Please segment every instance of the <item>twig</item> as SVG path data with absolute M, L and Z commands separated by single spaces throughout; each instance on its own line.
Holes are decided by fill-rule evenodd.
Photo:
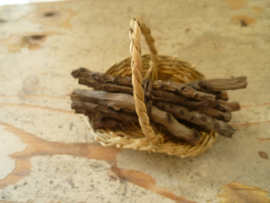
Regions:
M 167 103 L 161 102 L 159 101 L 155 103 L 156 106 L 161 109 L 170 113 L 177 118 L 180 119 L 190 122 L 199 126 L 204 130 L 209 131 L 213 130 L 224 136 L 229 137 L 231 137 L 233 133 L 234 135 L 235 130 L 230 126 L 226 123 L 213 118 L 197 111 L 190 111 L 189 109 L 173 104 L 167 105 Z
M 123 125 L 119 120 L 112 118 L 106 117 L 106 115 L 104 114 L 93 112 L 89 112 L 84 109 L 75 109 L 75 113 L 80 113 L 85 115 L 89 117 L 90 121 L 91 124 L 94 130 L 102 128 L 111 128 L 109 129 L 120 127 Z
M 224 113 L 216 110 L 211 107 L 212 106 L 218 109 L 229 109 L 229 107 L 226 107 L 225 104 L 214 103 L 210 101 L 197 101 L 188 99 L 180 95 L 175 94 L 171 92 L 164 91 L 152 90 L 151 93 L 155 101 L 160 101 L 173 103 L 182 105 L 188 107 L 192 109 L 199 110 L 204 113 L 215 118 L 224 120 L 225 121 L 229 121 L 231 116 L 227 115 Z M 93 80 L 82 78 L 79 79 L 79 84 L 81 84 L 86 85 L 86 86 L 95 88 L 97 90 L 101 90 L 109 92 L 120 93 L 133 94 L 133 90 L 131 87 L 123 86 L 118 85 L 109 83 L 100 83 L 94 80 Z
M 188 85 L 192 87 L 195 89 L 205 92 L 211 93 L 220 91 L 225 90 L 233 90 L 237 89 L 246 88 L 247 84 L 246 78 L 245 76 L 241 76 L 243 77 L 239 77 L 230 79 L 220 79 L 204 80 L 200 80 L 188 83 L 187 85 Z
M 135 105 L 133 97 L 130 95 L 117 93 L 117 94 L 100 91 L 95 91 L 83 90 L 75 89 L 71 95 L 71 98 L 75 104 L 73 104 L 73 108 L 81 107 L 85 108 L 92 107 L 89 109 L 95 109 L 91 103 L 89 102 L 102 105 L 107 108 L 109 107 L 117 111 L 122 110 L 123 112 L 127 112 L 135 114 Z M 170 113 L 162 111 L 154 106 L 152 106 L 152 110 L 150 115 L 150 119 L 157 123 L 162 125 L 167 128 L 168 131 L 173 135 L 177 137 L 185 140 L 193 145 L 200 139 L 200 133 L 194 129 L 190 129 L 179 123 Z M 114 112 L 109 115 L 117 115 Z M 103 107 L 102 111 L 105 112 L 104 109 Z M 99 108 L 96 109 L 99 110 Z
M 198 91 L 189 86 L 183 84 L 175 83 L 168 81 L 154 81 L 153 84 L 153 89 L 160 90 L 164 90 L 172 92 L 174 92 L 188 98 L 192 98 L 200 101 L 203 100 L 208 100 L 212 101 L 215 100 L 215 95 L 210 94 Z M 131 79 L 128 77 L 115 77 L 97 72 L 93 72 L 89 70 L 84 68 L 79 68 L 81 69 L 75 70 L 71 73 L 74 78 L 85 79 L 102 83 L 109 83 L 123 86 L 127 86 L 132 87 Z

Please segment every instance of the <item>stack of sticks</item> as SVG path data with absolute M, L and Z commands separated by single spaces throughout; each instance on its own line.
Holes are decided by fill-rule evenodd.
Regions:
M 168 81 L 153 81 L 145 79 L 143 83 L 143 87 L 145 92 L 145 101 L 149 118 L 151 122 L 159 124 L 163 126 L 174 136 L 184 140 L 193 145 L 200 139 L 201 131 L 207 132 L 214 131 L 226 137 L 230 137 L 235 133 L 235 129 L 228 124 L 232 117 L 231 112 L 240 110 L 240 105 L 236 102 L 227 102 L 229 98 L 225 90 L 232 90 L 244 88 L 248 85 L 245 76 L 236 78 L 226 79 L 199 80 L 188 83 L 176 83 Z M 87 90 L 75 89 L 71 95 L 72 102 L 71 107 L 77 113 L 81 113 L 91 118 L 91 124 L 94 129 L 105 128 L 116 128 L 126 124 L 139 122 L 137 115 L 136 115 L 131 78 L 127 77 L 115 77 L 97 72 L 93 72 L 84 68 L 81 68 L 71 73 L 73 77 L 79 79 L 79 84 L 94 88 L 95 91 L 91 90 Z

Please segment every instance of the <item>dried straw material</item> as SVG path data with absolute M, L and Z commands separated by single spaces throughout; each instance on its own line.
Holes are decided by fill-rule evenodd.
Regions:
M 157 55 L 157 50 L 154 43 L 154 39 L 149 28 L 138 15 L 132 18 L 130 24 L 129 37 L 131 42 L 130 47 L 131 58 L 128 58 L 113 65 L 106 73 L 107 74 L 115 76 L 131 76 L 134 90 L 134 99 L 136 106 L 136 112 L 139 118 L 139 125 L 134 123 L 121 127 L 121 129 L 99 129 L 94 132 L 88 119 L 87 122 L 94 135 L 96 140 L 100 142 L 104 146 L 113 146 L 125 149 L 131 149 L 143 151 L 165 153 L 182 157 L 181 158 L 199 155 L 212 146 L 218 135 L 212 131 L 210 134 L 201 131 L 201 139 L 193 146 L 185 142 L 175 142 L 172 136 L 166 134 L 169 133 L 159 126 L 151 124 L 146 109 L 144 101 L 144 92 L 142 86 L 142 78 L 150 78 L 153 80 L 167 80 L 180 83 L 203 79 L 203 75 L 194 69 L 195 67 L 190 65 L 188 62 L 182 61 L 175 57 L 162 55 Z M 151 54 L 141 55 L 140 37 L 142 33 L 145 38 Z

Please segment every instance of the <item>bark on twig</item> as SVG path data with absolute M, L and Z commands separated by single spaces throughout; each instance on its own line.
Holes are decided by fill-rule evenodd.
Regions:
M 153 89 L 160 90 L 164 90 L 174 92 L 180 94 L 189 98 L 199 99 L 213 100 L 217 95 L 221 99 L 227 100 L 227 93 L 222 90 L 231 90 L 245 88 L 247 85 L 246 76 L 241 77 L 228 79 L 220 79 L 202 80 L 198 80 L 193 82 L 187 83 L 183 83 L 181 84 L 168 81 L 154 81 L 153 85 Z M 83 78 L 92 80 L 96 80 L 97 82 L 106 83 L 113 83 L 119 85 L 129 86 L 132 87 L 131 78 L 127 77 L 116 77 L 108 75 L 103 74 L 98 72 L 93 72 L 85 68 L 81 68 L 76 70 L 72 71 L 72 76 L 75 78 Z M 215 93 L 215 95 L 207 94 L 209 93 Z M 203 92 L 197 91 L 199 90 L 203 90 Z
M 214 93 L 216 97 L 216 100 L 221 100 L 228 101 L 229 99 L 228 95 L 226 91 L 219 91 Z
M 96 110 L 103 112 L 108 112 L 108 109 L 104 109 L 109 107 L 115 109 L 111 111 L 117 111 L 122 110 L 123 112 L 127 112 L 135 114 L 135 103 L 133 97 L 130 95 L 117 93 L 117 94 L 100 91 L 95 91 L 83 90 L 75 89 L 71 95 L 71 99 L 73 100 L 73 108 L 88 108 Z M 194 129 L 190 129 L 181 124 L 169 113 L 161 110 L 153 106 L 150 116 L 151 120 L 162 125 L 167 128 L 168 131 L 173 135 L 177 137 L 185 140 L 193 145 L 200 139 L 200 133 Z M 105 106 L 101 108 L 99 107 L 95 107 L 92 103 L 99 104 Z M 110 112 L 112 116 L 117 115 L 117 112 L 114 113 Z
M 191 86 L 192 87 L 197 90 L 210 93 L 216 92 L 224 90 L 232 90 L 244 88 L 248 85 L 247 84 L 246 77 L 244 76 L 235 78 L 227 79 L 220 79 L 204 80 L 200 80 L 188 83 L 187 85 Z
M 99 114 L 105 115 L 110 118 L 114 118 L 125 123 L 132 122 L 138 122 L 138 118 L 136 115 L 130 114 L 123 112 L 116 111 L 105 106 L 89 102 L 86 102 L 78 100 L 78 97 L 76 101 L 75 99 L 71 105 L 72 109 L 76 110 L 77 109 L 82 109 L 87 111 L 88 112 L 101 113 Z
M 199 106 L 208 106 L 219 110 L 225 112 L 229 112 L 233 110 L 225 103 L 220 101 L 222 99 L 224 100 L 228 99 L 226 92 L 222 91 L 217 92 L 217 95 L 220 100 L 214 102 L 215 95 L 210 94 L 198 91 L 193 89 L 189 86 L 185 84 L 179 84 L 168 81 L 163 82 L 159 81 L 155 81 L 153 84 L 153 89 L 152 93 L 154 97 L 152 99 L 174 103 L 180 103 L 185 106 L 195 109 L 198 109 Z M 127 77 L 115 77 L 107 75 L 102 74 L 97 72 L 93 72 L 83 68 L 73 71 L 72 74 L 75 78 L 79 78 L 79 84 L 87 85 L 88 87 L 92 87 L 97 90 L 101 90 L 109 92 L 125 93 L 129 94 L 133 94 L 133 90 L 130 86 L 131 86 L 131 80 Z M 200 81 L 196 81 L 192 83 L 188 83 L 189 85 L 198 86 L 200 83 Z M 171 93 L 173 92 L 182 94 L 182 95 Z M 192 100 L 192 98 L 193 98 L 199 101 Z M 209 80 L 205 80 L 202 82 L 206 82 Z M 217 80 L 219 81 L 223 82 L 223 80 Z M 217 83 L 215 80 L 213 84 Z M 114 84 L 116 83 L 121 84 L 121 85 Z M 185 95 L 186 97 L 182 96 Z M 173 91 L 169 92 L 168 91 Z
M 124 124 L 118 120 L 113 118 L 106 117 L 106 115 L 101 113 L 93 112 L 89 112 L 84 109 L 75 109 L 75 113 L 79 113 L 88 116 L 89 119 L 92 127 L 94 130 L 102 128 L 113 128 L 120 127 Z
M 235 130 L 230 126 L 226 123 L 218 120 L 206 115 L 201 113 L 198 111 L 190 111 L 189 109 L 173 104 L 167 105 L 167 103 L 161 102 L 159 101 L 155 103 L 156 106 L 162 110 L 166 111 L 170 113 L 177 118 L 180 119 L 190 122 L 199 126 L 205 131 L 209 131 L 213 130 L 224 136 L 229 137 L 231 137 L 233 133 L 234 134 Z
M 162 90 L 167 91 L 174 92 L 188 98 L 192 98 L 199 101 L 204 100 L 208 100 L 212 101 L 215 100 L 215 95 L 202 92 L 196 90 L 189 86 L 177 83 L 175 83 L 168 81 L 154 81 L 153 84 L 153 89 L 158 90 Z M 115 77 L 107 75 L 97 72 L 93 72 L 88 70 L 84 68 L 79 68 L 81 69 L 75 70 L 71 73 L 74 78 L 85 79 L 92 81 L 94 80 L 95 81 L 101 83 L 107 83 L 114 84 L 122 86 L 127 86 L 132 87 L 131 79 L 128 77 Z
M 225 113 L 218 111 L 211 107 L 212 106 L 220 110 L 222 110 L 226 109 L 226 113 L 230 107 L 226 107 L 224 103 L 221 104 L 215 103 L 208 101 L 198 101 L 190 100 L 180 95 L 175 94 L 171 92 L 153 90 L 151 91 L 153 98 L 153 100 L 158 101 L 168 102 L 178 104 L 188 107 L 194 110 L 199 110 L 204 113 L 215 118 L 220 119 L 221 119 L 227 122 L 230 120 L 231 116 Z M 101 90 L 109 92 L 120 93 L 133 94 L 133 90 L 131 87 L 115 85 L 116 84 L 104 83 L 100 83 L 96 81 L 82 78 L 79 79 L 79 84 L 83 84 L 96 89 L 97 90 Z
M 236 102 L 227 102 L 228 98 L 228 94 L 224 91 L 245 88 L 247 85 L 246 77 L 237 77 L 239 78 L 223 79 L 201 80 L 181 84 L 168 81 L 144 81 L 143 85 L 145 94 L 145 101 L 147 108 L 149 118 L 154 122 L 162 125 L 174 136 L 185 140 L 193 145 L 200 139 L 201 134 L 196 129 L 190 129 L 194 127 L 197 129 L 208 132 L 213 130 L 226 137 L 231 137 L 235 130 L 225 122 L 230 121 L 232 111 L 240 110 L 240 105 Z M 140 122 L 135 110 L 135 103 L 132 96 L 133 90 L 131 78 L 127 77 L 116 77 L 96 72 L 90 71 L 84 68 L 72 71 L 72 76 L 79 79 L 79 83 L 101 91 L 81 90 L 77 89 L 73 91 L 71 98 L 73 102 L 72 107 L 76 113 L 82 113 L 91 118 L 91 124 L 94 129 L 101 128 L 115 128 L 128 123 Z M 173 116 L 185 123 L 185 125 L 180 124 Z

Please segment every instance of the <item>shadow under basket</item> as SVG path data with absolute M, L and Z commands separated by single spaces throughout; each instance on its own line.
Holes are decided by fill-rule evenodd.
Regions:
M 182 158 L 199 155 L 212 146 L 218 135 L 213 130 L 209 133 L 201 132 L 201 138 L 194 146 L 184 141 L 175 139 L 169 132 L 158 124 L 151 123 L 152 128 L 156 135 L 162 138 L 159 143 L 153 143 L 151 140 L 147 139 L 141 129 L 140 125 L 137 123 L 128 124 L 116 129 L 98 129 L 94 131 L 88 118 L 87 123 L 95 138 L 102 146 L 114 146 L 118 148 L 138 150 L 143 151 L 164 153 L 181 157 Z M 162 55 L 157 55 L 158 62 L 157 64 L 158 80 L 163 80 L 181 83 L 204 79 L 204 75 L 194 69 L 195 67 L 190 65 L 188 62 L 182 61 L 175 57 Z M 132 62 L 132 56 L 113 65 L 106 73 L 107 75 L 118 76 L 125 76 L 132 77 L 132 70 L 131 66 Z M 152 58 L 150 54 L 141 55 L 142 66 L 141 71 L 143 77 L 149 69 Z

